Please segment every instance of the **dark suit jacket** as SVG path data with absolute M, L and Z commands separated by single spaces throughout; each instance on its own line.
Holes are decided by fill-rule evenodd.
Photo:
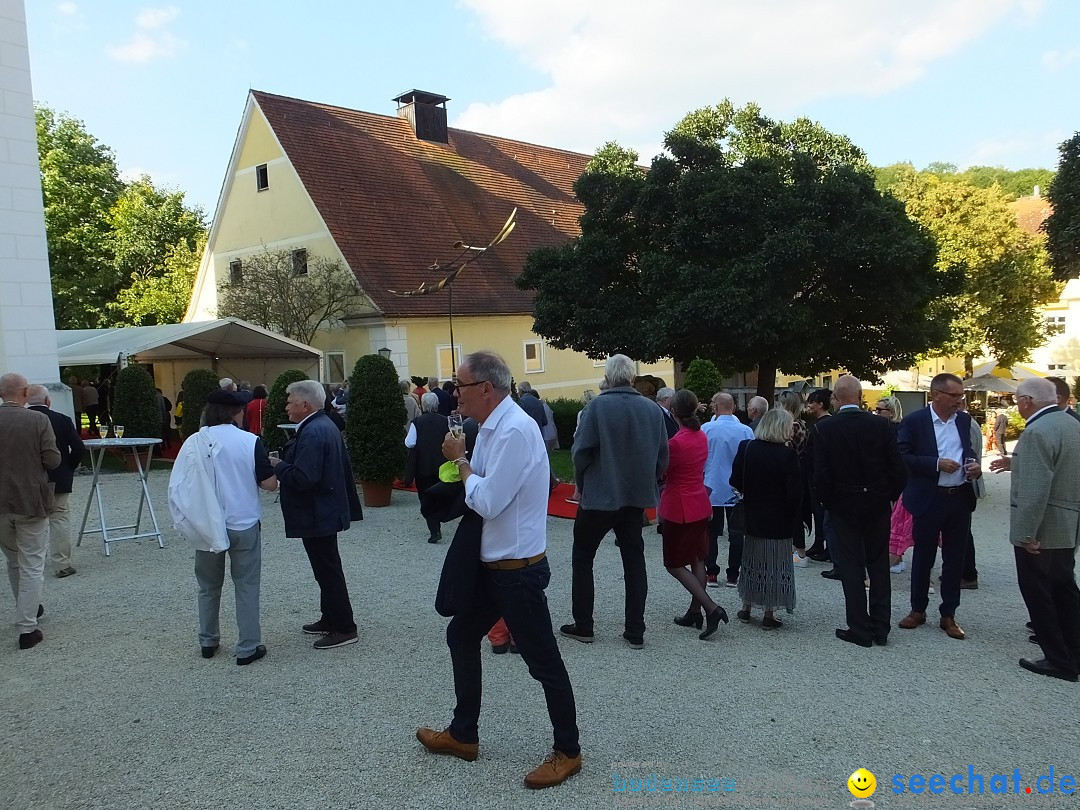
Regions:
M 731 466 L 730 486 L 742 492 L 745 515 L 746 533 L 761 538 L 776 539 L 791 538 L 799 519 L 802 494 L 802 481 L 797 453 L 789 446 L 756 439 L 742 441 Z
M 903 490 L 907 476 L 889 420 L 855 409 L 847 409 L 816 424 L 813 475 L 814 490 L 825 509 L 846 517 L 857 518 L 863 515 L 887 513 L 891 503 L 897 500 Z
M 930 406 L 911 413 L 901 421 L 898 437 L 899 450 L 908 471 L 908 480 L 903 492 L 903 504 L 912 515 L 923 515 L 930 507 L 935 497 L 940 473 L 937 467 L 939 456 Z M 956 413 L 955 426 L 958 430 L 964 457 L 977 457 L 971 446 L 971 416 L 963 411 Z M 975 510 L 975 491 L 968 485 L 970 492 L 970 509 Z
M 85 447 L 71 419 L 64 414 L 50 409 L 43 405 L 33 405 L 30 409 L 44 413 L 52 425 L 61 459 L 60 465 L 47 473 L 50 481 L 55 484 L 55 493 L 60 494 L 72 492 L 74 470 L 78 468 L 85 454 Z
M 288 442 L 282 452 L 283 461 L 274 467 L 274 471 L 281 486 L 280 502 L 285 525 L 286 536 L 304 538 L 329 536 L 348 529 L 352 520 L 362 520 L 359 500 L 341 433 L 324 411 L 317 411 L 297 429 L 295 437 Z
M 547 418 L 543 408 L 543 404 L 539 398 L 531 393 L 526 393 L 521 396 L 518 404 L 536 423 L 541 430 L 547 422 Z
M 670 441 L 678 432 L 680 428 L 679 424 L 670 413 L 670 412 L 661 408 L 661 410 L 664 416 L 664 426 L 666 431 L 667 439 Z

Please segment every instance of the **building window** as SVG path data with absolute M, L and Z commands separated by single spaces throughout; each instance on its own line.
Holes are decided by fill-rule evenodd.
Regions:
M 524 367 L 525 373 L 536 373 L 545 371 L 544 356 L 544 344 L 542 340 L 524 341 Z
M 243 270 L 242 261 L 238 259 L 229 262 L 229 279 L 231 285 L 238 285 L 242 283 L 243 279 Z
M 306 249 L 297 249 L 292 251 L 292 272 L 293 276 L 299 276 L 308 274 L 308 258 Z
M 448 380 L 456 376 L 456 368 L 460 365 L 461 359 L 461 349 L 460 344 L 455 344 L 453 354 L 451 354 L 451 348 L 449 344 L 436 346 L 437 356 L 436 360 L 437 366 L 437 375 L 440 380 Z
M 347 379 L 345 371 L 345 356 L 344 352 L 336 351 L 332 351 L 324 353 L 325 373 L 325 381 L 332 384 L 343 382 Z
M 1047 316 L 1045 320 L 1046 321 L 1047 329 L 1050 334 L 1060 334 L 1065 332 L 1065 324 L 1066 320 L 1065 316 Z
M 257 191 L 263 191 L 268 189 L 268 169 L 267 164 L 261 164 L 256 167 L 255 171 L 257 186 Z
M 828 389 L 832 389 L 833 379 L 832 375 L 826 375 L 822 377 L 822 388 Z
M 1049 364 L 1047 367 L 1049 371 L 1062 370 L 1067 368 L 1066 364 Z

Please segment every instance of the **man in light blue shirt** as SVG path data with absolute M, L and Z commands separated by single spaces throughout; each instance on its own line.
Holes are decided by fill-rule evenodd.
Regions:
M 741 442 L 752 439 L 754 433 L 734 416 L 735 403 L 731 395 L 721 391 L 713 396 L 712 403 L 715 416 L 713 420 L 703 425 L 701 429 L 708 439 L 708 454 L 705 469 L 705 484 L 710 493 L 713 515 L 709 528 L 709 553 L 706 559 L 707 585 L 714 587 L 718 585 L 718 538 L 723 533 L 725 517 L 733 507 L 736 498 L 729 482 L 733 460 Z M 736 586 L 741 563 L 743 534 L 731 530 L 729 519 L 729 550 L 726 583 L 730 588 Z

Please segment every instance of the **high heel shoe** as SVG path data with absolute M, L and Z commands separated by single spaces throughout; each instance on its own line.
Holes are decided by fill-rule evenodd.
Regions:
M 721 621 L 727 624 L 729 620 L 726 611 L 718 605 L 715 610 L 706 617 L 706 628 L 699 635 L 699 639 L 704 640 L 710 637 L 717 629 Z
M 703 616 L 700 609 L 696 611 L 692 610 L 688 610 L 686 614 L 680 617 L 675 617 L 673 620 L 674 624 L 684 627 L 689 627 L 693 626 L 696 629 L 701 629 L 703 624 Z

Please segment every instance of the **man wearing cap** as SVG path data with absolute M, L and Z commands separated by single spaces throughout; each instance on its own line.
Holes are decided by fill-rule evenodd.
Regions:
M 582 768 L 573 690 L 556 641 L 544 592 L 551 578 L 546 553 L 546 527 L 548 464 L 544 443 L 537 424 L 510 399 L 511 373 L 502 357 L 487 351 L 466 355 L 459 369 L 456 393 L 460 413 L 481 423 L 471 461 L 465 458 L 465 441 L 448 435 L 442 447 L 445 456 L 456 464 L 464 484 L 466 505 L 483 519 L 480 543 L 480 570 L 473 603 L 456 612 L 447 629 L 447 643 L 451 654 L 457 703 L 450 726 L 442 731 L 420 727 L 415 736 L 431 753 L 446 754 L 470 761 L 477 759 L 482 678 L 480 645 L 483 637 L 502 615 L 532 676 L 542 684 L 554 733 L 553 751 L 544 762 L 525 777 L 526 787 L 543 788 L 560 784 Z

